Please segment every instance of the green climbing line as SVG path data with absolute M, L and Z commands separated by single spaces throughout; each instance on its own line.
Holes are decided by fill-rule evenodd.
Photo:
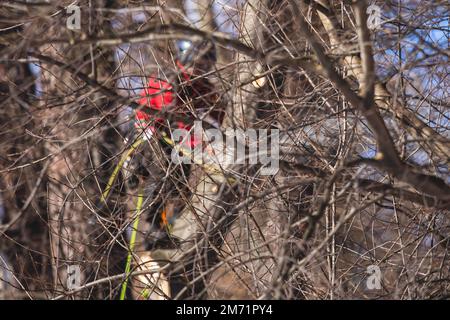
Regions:
M 125 296 L 130 272 L 131 268 L 131 264 L 134 247 L 136 239 L 137 230 L 138 228 L 141 211 L 144 197 L 143 189 L 141 187 L 138 192 L 138 197 L 137 199 L 135 219 L 133 225 L 130 241 L 129 252 L 127 258 L 125 270 L 126 278 L 123 283 L 121 289 L 120 300 L 125 300 Z
M 137 139 L 124 154 L 123 153 L 119 162 L 115 168 L 108 181 L 105 189 L 102 194 L 101 199 L 102 202 L 106 203 L 107 198 L 112 187 L 116 179 L 119 172 L 123 166 L 124 164 L 131 155 L 139 146 L 145 139 L 141 137 L 141 138 Z

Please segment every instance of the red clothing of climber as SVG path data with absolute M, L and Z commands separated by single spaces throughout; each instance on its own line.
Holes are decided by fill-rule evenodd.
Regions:
M 179 100 L 171 84 L 154 76 L 151 76 L 146 88 L 143 89 L 140 94 L 141 97 L 138 102 L 141 105 L 157 111 L 167 111 L 166 108 L 174 108 Z M 165 119 L 163 118 L 148 114 L 143 110 L 138 110 L 136 113 L 136 117 L 137 127 L 145 128 L 153 133 L 156 131 L 155 127 L 158 123 L 163 124 Z M 190 82 L 191 78 L 183 66 L 177 61 L 177 65 L 181 72 L 182 77 L 186 82 Z M 175 129 L 183 129 L 189 131 L 192 127 L 182 121 L 177 121 Z M 187 145 L 193 148 L 202 142 L 191 134 L 191 138 Z

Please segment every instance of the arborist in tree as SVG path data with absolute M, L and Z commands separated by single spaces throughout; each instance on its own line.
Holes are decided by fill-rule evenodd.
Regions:
M 135 111 L 132 138 L 128 139 L 129 148 L 124 152 L 102 195 L 102 200 L 105 204 L 119 171 L 123 172 L 128 194 L 135 199 L 126 201 L 130 214 L 128 232 L 130 254 L 129 254 L 126 272 L 130 272 L 132 255 L 138 260 L 139 268 L 145 268 L 145 265 L 158 266 L 151 258 L 151 252 L 156 248 L 173 248 L 177 246 L 177 236 L 171 237 L 171 225 L 190 198 L 190 193 L 196 183 L 191 173 L 195 166 L 171 163 L 171 154 L 174 148 L 191 150 L 196 147 L 202 148 L 202 139 L 192 134 L 183 141 L 172 141 L 172 131 L 178 129 L 191 130 L 194 122 L 201 119 L 203 128 L 213 127 L 218 128 L 223 118 L 224 111 L 219 104 L 219 95 L 208 77 L 216 60 L 214 46 L 203 44 L 197 47 L 193 46 L 170 67 L 161 70 L 160 74 L 153 74 L 147 79 L 147 83 L 140 93 L 138 101 L 139 106 Z M 145 277 L 132 279 L 135 298 L 145 298 L 151 280 Z M 126 280 L 120 297 L 124 297 L 126 289 Z M 156 161 L 161 165 L 155 166 Z
M 192 150 L 202 144 L 201 138 L 192 134 L 181 142 L 173 141 L 171 133 L 176 129 L 191 130 L 195 120 L 201 120 L 207 126 L 218 128 L 223 117 L 223 113 L 218 104 L 219 96 L 207 76 L 215 62 L 215 54 L 214 47 L 208 48 L 202 47 L 196 50 L 198 54 L 191 59 L 184 57 L 175 62 L 177 74 L 165 73 L 165 80 L 153 75 L 149 77 L 147 86 L 141 91 L 139 102 L 141 108 L 136 111 L 135 126 L 137 133 L 142 135 L 144 139 L 156 138 L 162 145 L 169 160 L 172 148 L 179 147 L 185 150 Z M 184 182 L 179 185 L 172 185 L 166 190 L 172 193 L 162 202 L 162 208 L 158 210 L 157 215 L 158 223 L 151 223 L 152 227 L 170 229 L 171 222 L 181 210 L 186 201 L 180 197 L 180 190 L 186 190 L 187 186 Z M 171 172 L 171 180 L 181 179 L 189 176 L 190 166 L 182 165 L 177 172 Z M 152 113 L 156 111 L 161 113 Z
M 154 267 L 159 265 L 151 259 L 151 252 L 156 248 L 172 248 L 177 246 L 177 237 L 171 237 L 170 230 L 173 221 L 181 211 L 190 197 L 190 185 L 194 185 L 192 172 L 193 166 L 173 164 L 171 160 L 172 149 L 180 147 L 191 150 L 196 147 L 202 148 L 202 139 L 191 134 L 189 138 L 179 142 L 172 140 L 172 131 L 178 129 L 191 130 L 194 122 L 200 120 L 205 127 L 219 127 L 224 113 L 219 104 L 219 96 L 208 76 L 216 60 L 214 47 L 204 43 L 199 46 L 194 45 L 171 66 L 161 70 L 160 74 L 152 74 L 147 80 L 138 100 L 138 106 L 135 111 L 132 137 L 128 138 L 126 142 L 129 146 L 122 155 L 102 194 L 102 203 L 106 202 L 119 172 L 122 171 L 128 195 L 135 199 L 126 200 L 130 216 L 127 220 L 131 222 L 128 227 L 129 251 L 126 272 L 130 272 L 131 264 L 131 256 L 135 257 L 138 268 Z M 147 276 L 132 279 L 135 299 L 146 298 L 151 281 Z M 121 294 L 122 299 L 125 295 L 127 279 L 124 283 Z

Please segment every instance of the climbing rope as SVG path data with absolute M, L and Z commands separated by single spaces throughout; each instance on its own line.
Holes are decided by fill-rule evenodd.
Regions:
M 138 196 L 137 200 L 135 218 L 132 229 L 130 240 L 129 251 L 126 264 L 125 271 L 126 277 L 123 283 L 120 296 L 120 300 L 124 300 L 126 292 L 128 281 L 129 276 L 131 268 L 131 262 L 136 239 L 136 236 L 139 224 L 141 212 L 142 212 L 142 206 L 144 197 L 144 193 L 141 187 L 138 192 Z
M 117 164 L 108 180 L 106 187 L 101 196 L 101 201 L 106 204 L 106 201 L 113 185 L 117 177 L 119 172 L 127 161 L 130 159 L 132 154 L 145 140 L 143 137 L 140 137 L 127 149 L 125 153 L 123 153 L 118 164 Z

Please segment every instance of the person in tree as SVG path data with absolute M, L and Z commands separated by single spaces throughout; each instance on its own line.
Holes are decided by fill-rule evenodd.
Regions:
M 191 130 L 195 120 L 202 120 L 202 127 L 219 127 L 224 115 L 220 105 L 219 96 L 208 76 L 215 62 L 215 52 L 213 47 L 197 54 L 194 59 L 181 58 L 164 71 L 164 78 L 153 73 L 146 81 L 146 85 L 140 93 L 137 101 L 139 106 L 135 111 L 134 120 L 135 138 L 148 143 L 141 143 L 123 170 L 129 195 L 142 195 L 143 189 L 148 192 L 143 196 L 153 204 L 143 212 L 144 218 L 140 220 L 136 233 L 137 235 L 134 250 L 137 260 L 137 267 L 143 270 L 159 265 L 152 257 L 152 251 L 157 248 L 175 248 L 178 244 L 177 238 L 171 235 L 171 227 L 173 222 L 181 212 L 196 182 L 193 170 L 201 170 L 198 166 L 185 164 L 172 166 L 168 176 L 165 169 L 171 160 L 172 147 L 180 146 L 191 150 L 196 147 L 202 147 L 202 139 L 191 134 L 189 139 L 178 142 L 171 140 L 173 130 L 178 129 Z M 132 280 L 133 293 L 134 299 L 163 299 L 163 295 L 154 292 L 148 297 L 149 289 L 155 281 L 142 276 Z M 156 286 L 167 295 L 177 287 L 177 281 L 171 279 L 170 284 L 163 276 Z M 129 213 L 134 215 L 135 200 L 128 199 Z M 157 163 L 166 163 L 159 167 Z
M 223 111 L 220 107 L 218 94 L 214 91 L 214 86 L 207 76 L 215 62 L 215 51 L 210 49 L 192 60 L 182 64 L 179 60 L 175 62 L 175 72 L 166 72 L 164 79 L 154 74 L 149 77 L 145 88 L 141 91 L 138 101 L 139 107 L 135 113 L 134 126 L 138 134 L 149 140 L 157 141 L 169 162 L 172 149 L 178 143 L 171 140 L 171 132 L 176 129 L 191 131 L 194 121 L 201 120 L 206 126 L 218 128 L 223 118 Z M 163 192 L 165 199 L 158 201 L 147 217 L 149 232 L 146 232 L 146 247 L 150 249 L 153 245 L 169 245 L 162 238 L 168 240 L 166 236 L 172 221 L 182 209 L 184 205 L 184 200 L 180 193 L 184 191 L 188 193 L 189 183 L 185 181 L 192 169 L 190 165 L 181 165 L 169 175 L 172 183 L 164 184 Z M 151 168 L 145 158 L 137 156 L 137 162 L 133 169 L 133 177 L 140 183 L 159 184 L 158 178 L 150 172 Z M 178 144 L 183 148 L 190 150 L 202 144 L 201 139 L 191 134 L 189 138 Z M 174 181 L 181 181 L 175 184 Z

